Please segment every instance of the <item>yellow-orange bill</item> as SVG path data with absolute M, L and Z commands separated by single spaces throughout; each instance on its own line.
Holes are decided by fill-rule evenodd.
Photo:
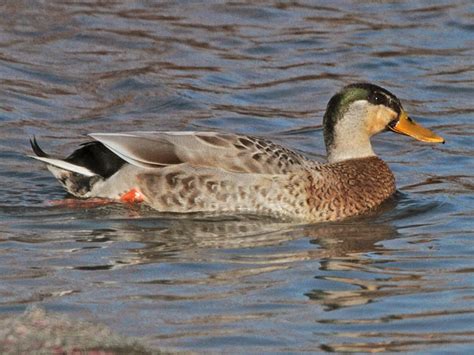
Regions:
M 444 143 L 445 140 L 430 130 L 420 125 L 415 122 L 407 115 L 405 111 L 402 111 L 400 115 L 397 123 L 393 126 L 389 125 L 389 128 L 394 132 L 407 135 L 421 141 L 435 143 Z

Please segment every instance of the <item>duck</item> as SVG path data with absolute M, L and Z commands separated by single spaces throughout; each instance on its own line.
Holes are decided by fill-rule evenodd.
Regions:
M 389 131 L 409 136 L 417 140 L 430 143 L 445 143 L 444 139 L 432 131 L 418 124 L 407 114 L 398 98 L 386 89 L 372 83 L 354 83 L 345 86 L 329 100 L 323 119 L 323 133 L 328 162 L 316 161 L 266 138 L 222 132 L 190 131 L 177 132 L 145 131 L 94 133 L 89 134 L 90 139 L 65 158 L 51 156 L 41 149 L 35 137 L 30 142 L 34 153 L 31 157 L 44 163 L 68 193 L 80 199 L 96 198 L 127 203 L 143 203 L 160 212 L 222 214 L 227 215 L 244 214 L 296 220 L 313 223 L 340 220 L 369 213 L 396 193 L 395 177 L 387 164 L 373 152 L 370 138 L 378 133 Z

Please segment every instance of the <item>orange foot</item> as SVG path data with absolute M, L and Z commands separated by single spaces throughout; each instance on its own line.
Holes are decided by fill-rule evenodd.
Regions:
M 121 194 L 120 201 L 127 203 L 140 203 L 144 201 L 144 196 L 140 191 L 135 188 L 134 188 L 130 190 L 122 195 Z

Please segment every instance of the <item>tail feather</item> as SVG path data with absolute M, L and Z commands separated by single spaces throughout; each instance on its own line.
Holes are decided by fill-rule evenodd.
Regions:
M 30 138 L 30 142 L 33 152 L 37 155 L 28 155 L 32 158 L 44 162 L 49 165 L 65 170 L 83 175 L 89 177 L 95 176 L 97 174 L 86 168 L 82 166 L 71 163 L 62 159 L 52 157 L 41 149 L 37 141 L 35 135 L 32 141 Z
M 97 174 L 83 166 L 71 163 L 63 159 L 57 158 L 53 158 L 42 149 L 39 145 L 35 137 L 33 135 L 33 139 L 30 139 L 31 148 L 36 155 L 28 155 L 32 158 L 43 162 L 58 169 L 90 177 L 97 175 Z
M 54 158 L 49 158 L 38 156 L 29 155 L 31 158 L 44 162 L 49 165 L 53 166 L 57 168 L 89 177 L 95 176 L 96 174 L 88 169 L 84 167 L 72 164 L 63 160 Z
M 55 158 L 43 151 L 40 147 L 35 137 L 29 141 L 35 155 L 28 155 L 32 158 L 46 163 L 48 169 L 64 187 L 68 192 L 75 196 L 85 198 L 83 197 L 88 197 L 93 185 L 101 178 L 96 173 L 85 167 L 65 160 L 68 159 Z
M 99 181 L 104 181 L 116 173 L 126 162 L 103 145 L 102 143 L 95 141 L 85 143 L 66 158 L 55 157 L 48 154 L 41 149 L 35 137 L 29 141 L 35 155 L 30 155 L 31 158 L 47 163 L 47 167 L 51 172 L 65 188 L 68 192 L 78 197 L 85 198 L 90 197 L 93 189 Z
M 42 157 L 47 158 L 51 157 L 41 149 L 38 144 L 35 136 L 33 136 L 33 140 L 31 139 L 30 138 L 30 143 L 33 150 L 37 157 Z

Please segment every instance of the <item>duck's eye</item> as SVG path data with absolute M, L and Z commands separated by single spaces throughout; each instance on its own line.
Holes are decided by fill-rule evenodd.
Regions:
M 383 105 L 388 106 L 388 98 L 384 95 L 380 93 L 373 93 L 369 99 L 370 102 L 375 105 Z

